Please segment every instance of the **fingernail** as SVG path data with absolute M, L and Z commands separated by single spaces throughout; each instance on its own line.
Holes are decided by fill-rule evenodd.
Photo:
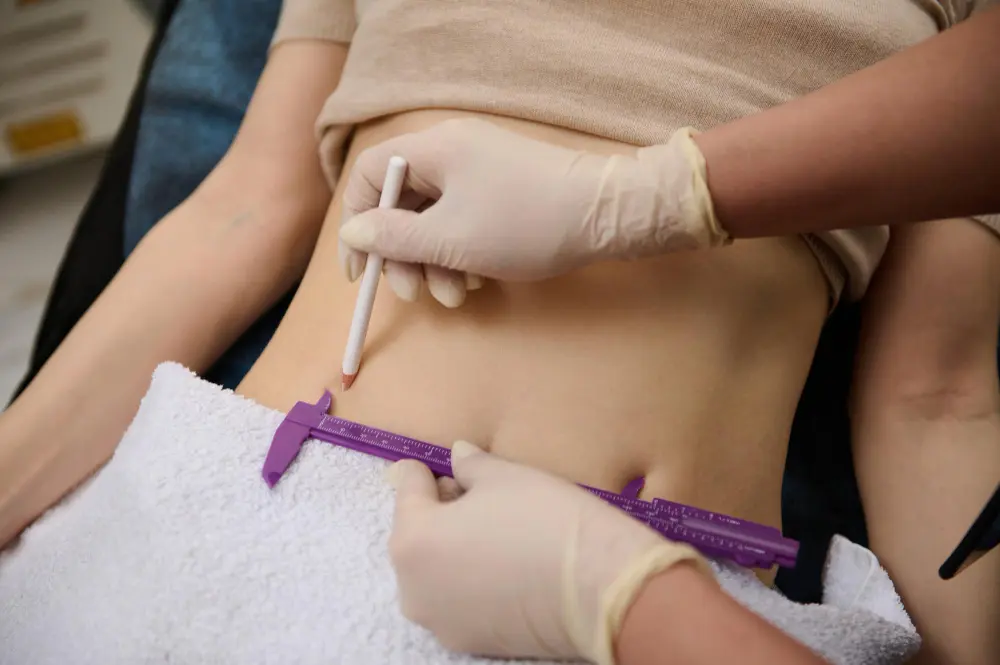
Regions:
M 388 467 L 385 472 L 385 478 L 389 485 L 396 489 L 400 473 L 399 475 L 398 461 Z
M 362 220 L 356 217 L 344 223 L 341 227 L 339 233 L 341 240 L 356 249 L 368 250 L 376 239 L 377 232 L 374 226 L 366 223 Z
M 366 259 L 365 255 L 358 252 L 349 247 L 342 240 L 338 244 L 338 258 L 342 271 L 349 282 L 355 282 L 363 271 Z
M 366 260 L 366 256 L 353 251 L 349 255 L 347 262 L 347 279 L 352 283 L 358 279 L 364 271 Z
M 477 454 L 483 452 L 480 448 L 469 442 L 460 440 L 455 442 L 454 443 L 451 449 L 451 456 L 452 460 L 465 458 L 471 455 Z
M 466 290 L 479 290 L 484 284 L 484 279 L 482 276 L 475 274 L 467 273 L 465 278 Z
M 386 270 L 385 275 L 391 289 L 401 299 L 408 302 L 413 302 L 417 300 L 419 293 L 420 283 L 404 274 L 401 274 L 394 270 Z
M 455 308 L 461 305 L 464 301 L 466 293 L 464 288 L 459 287 L 455 282 L 445 279 L 428 280 L 428 286 L 430 291 L 436 300 L 446 307 L 451 308 Z

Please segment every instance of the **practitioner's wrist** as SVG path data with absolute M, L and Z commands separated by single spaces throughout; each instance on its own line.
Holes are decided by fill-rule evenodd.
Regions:
M 684 566 L 692 567 L 701 573 L 703 578 L 715 582 L 709 564 L 700 553 L 689 545 L 664 539 L 656 535 L 652 545 L 639 550 L 637 554 L 630 556 L 625 564 L 618 569 L 613 578 L 600 593 L 599 615 L 591 651 L 587 652 L 599 665 L 612 665 L 616 664 L 615 645 L 620 635 L 625 618 L 650 581 L 667 571 Z
M 690 128 L 682 128 L 676 132 L 667 143 L 639 149 L 634 158 L 619 156 L 609 158 L 598 185 L 589 229 L 597 229 L 595 236 L 604 240 L 600 252 L 605 258 L 624 259 L 642 258 L 676 251 L 705 249 L 724 246 L 731 242 L 730 236 L 717 218 L 708 186 L 706 161 L 693 139 L 695 132 Z
M 709 187 L 707 159 L 695 139 L 698 133 L 693 127 L 685 127 L 675 132 L 668 145 L 676 155 L 671 155 L 680 163 L 675 166 L 678 177 L 686 178 L 689 189 L 688 197 L 683 198 L 682 217 L 686 225 L 696 237 L 702 247 L 720 247 L 732 243 L 732 237 L 718 217 L 713 197 Z
M 617 642 L 616 665 L 658 665 L 665 662 L 693 665 L 714 665 L 727 662 L 739 662 L 748 665 L 823 665 L 824 661 L 805 646 L 786 635 L 732 598 L 708 575 L 692 562 L 674 566 L 650 579 L 641 591 L 626 616 Z
M 711 579 L 692 561 L 683 561 L 649 577 L 626 613 L 617 638 L 615 651 L 616 665 L 647 665 L 658 660 L 649 654 L 665 646 L 664 636 L 674 632 L 673 625 L 690 606 L 698 604 L 714 591 L 718 591 L 717 584 Z M 675 662 L 687 662 L 679 654 Z

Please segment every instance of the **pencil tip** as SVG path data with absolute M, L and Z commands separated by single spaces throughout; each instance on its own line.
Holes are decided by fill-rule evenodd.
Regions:
M 341 383 L 342 387 L 342 391 L 347 391 L 351 387 L 354 382 L 357 375 L 355 374 L 342 374 L 342 381 Z

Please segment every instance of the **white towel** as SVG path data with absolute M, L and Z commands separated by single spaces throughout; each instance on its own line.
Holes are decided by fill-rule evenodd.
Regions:
M 260 471 L 272 434 L 284 416 L 203 381 L 177 364 L 163 364 L 156 371 L 138 413 L 112 459 L 103 470 L 24 533 L 19 543 L 0 557 L 0 663 L 7 665 L 211 664 L 406 665 L 489 662 L 445 652 L 428 633 L 406 621 L 397 609 L 395 580 L 385 548 L 391 524 L 392 493 L 383 477 L 385 461 L 320 442 L 310 441 L 273 491 L 261 480 Z M 717 565 L 717 574 L 725 589 L 750 608 L 838 665 L 896 664 L 914 652 L 920 642 L 888 578 L 871 553 L 839 538 L 830 551 L 824 605 L 797 606 L 735 566 Z

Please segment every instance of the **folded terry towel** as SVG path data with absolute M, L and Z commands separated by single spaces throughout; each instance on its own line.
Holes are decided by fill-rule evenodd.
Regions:
M 357 665 L 485 663 L 490 661 L 446 653 L 427 632 L 404 620 L 397 607 L 395 582 L 386 549 L 392 514 L 392 492 L 383 478 L 385 461 L 316 441 L 309 442 L 275 490 L 268 490 L 259 474 L 271 437 L 283 415 L 207 383 L 175 363 L 159 366 L 137 415 L 111 461 L 100 473 L 26 531 L 16 546 L 0 556 L 0 662 L 4 665 L 90 665 L 162 663 Z M 795 605 L 735 565 L 716 564 L 716 572 L 726 591 L 837 665 L 896 664 L 914 652 L 920 642 L 887 576 L 869 551 L 838 538 L 829 552 L 824 605 Z

